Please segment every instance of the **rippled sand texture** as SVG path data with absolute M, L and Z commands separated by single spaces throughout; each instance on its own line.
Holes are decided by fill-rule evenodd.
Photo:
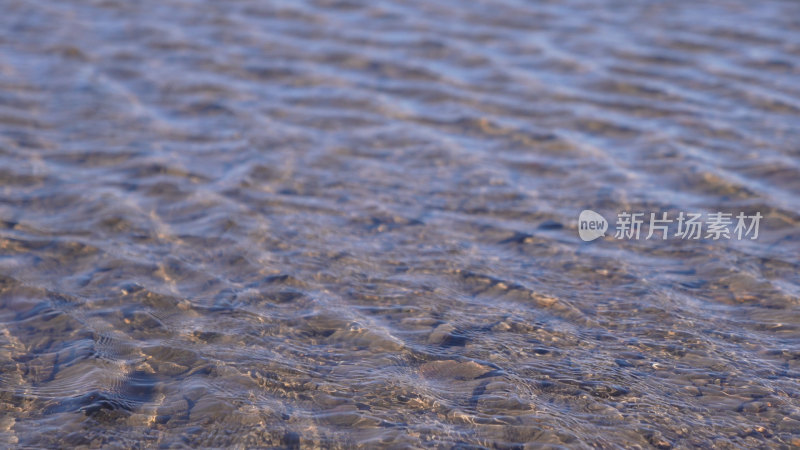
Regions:
M 523 443 L 641 447 L 714 445 L 719 448 L 800 445 L 800 157 L 800 3 L 792 1 L 604 1 L 454 1 L 4 1 L 0 25 L 0 443 L 41 447 L 222 446 L 512 446 Z M 614 215 L 620 211 L 759 211 L 765 216 L 758 241 L 579 241 L 575 221 L 584 207 Z

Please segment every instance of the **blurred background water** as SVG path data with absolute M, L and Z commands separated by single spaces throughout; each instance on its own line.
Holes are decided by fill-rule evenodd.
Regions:
M 576 447 L 800 446 L 800 208 L 800 3 L 793 1 L 421 1 L 225 1 L 1 0 L 0 57 L 0 443 L 31 447 L 474 446 L 509 448 L 528 444 Z M 577 215 L 588 207 L 612 219 L 619 211 L 762 213 L 758 240 L 617 240 L 610 236 L 588 244 L 577 238 Z

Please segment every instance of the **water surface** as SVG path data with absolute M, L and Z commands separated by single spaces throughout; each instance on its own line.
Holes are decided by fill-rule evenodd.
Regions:
M 800 3 L 792 1 L 420 1 L 2 1 L 0 42 L 0 443 L 35 447 L 223 447 L 478 446 L 507 448 L 529 444 L 575 447 L 800 446 Z M 617 240 L 612 235 L 588 244 L 578 238 L 576 219 L 582 209 L 593 209 L 612 219 L 619 211 L 763 213 L 758 240 Z

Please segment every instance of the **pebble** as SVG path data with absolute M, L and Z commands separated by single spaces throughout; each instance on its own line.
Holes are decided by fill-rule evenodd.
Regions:
M 691 395 L 695 396 L 699 396 L 702 395 L 700 389 L 695 386 L 686 386 L 685 385 L 684 390 Z
M 453 360 L 446 360 L 442 361 L 434 361 L 428 362 L 422 365 L 419 370 L 423 377 L 430 379 L 444 379 L 467 380 L 475 379 L 492 371 L 493 369 L 487 366 L 472 361 L 460 362 Z
M 432 331 L 427 340 L 428 344 L 436 344 L 436 345 L 444 343 L 456 329 L 453 325 L 445 323 L 439 325 Z
M 741 411 L 749 413 L 757 413 L 765 411 L 772 405 L 766 402 L 755 401 L 744 403 L 741 407 Z
M 777 431 L 782 432 L 800 432 L 800 421 L 786 417 L 785 417 L 777 424 Z
M 504 322 L 500 322 L 498 323 L 492 327 L 492 331 L 497 332 L 502 332 L 507 331 L 511 329 L 511 327 L 508 323 Z

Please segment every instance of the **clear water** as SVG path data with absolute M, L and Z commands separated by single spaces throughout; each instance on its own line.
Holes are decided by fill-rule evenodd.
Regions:
M 800 446 L 800 3 L 793 1 L 402 1 L 2 1 L 0 40 L 0 444 L 37 447 L 297 447 L 404 446 L 733 447 Z M 762 212 L 758 240 L 579 240 L 576 216 L 587 207 L 611 217 L 621 211 Z

